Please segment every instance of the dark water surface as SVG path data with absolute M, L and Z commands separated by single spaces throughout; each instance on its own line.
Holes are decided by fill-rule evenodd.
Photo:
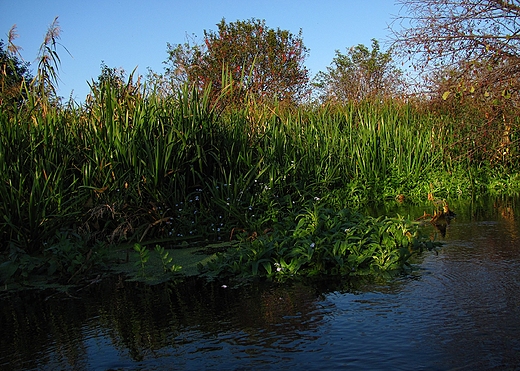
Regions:
M 457 217 L 447 228 L 444 245 L 437 254 L 430 252 L 423 254 L 417 272 L 385 284 L 340 285 L 319 283 L 233 288 L 191 280 L 178 285 L 172 284 L 151 287 L 115 279 L 69 294 L 27 292 L 0 297 L 0 370 L 259 370 L 282 369 L 328 370 L 339 369 L 366 370 L 520 370 L 520 243 L 517 202 L 497 201 L 482 206 L 477 203 L 459 208 Z M 422 215 L 423 209 L 405 210 L 415 216 Z

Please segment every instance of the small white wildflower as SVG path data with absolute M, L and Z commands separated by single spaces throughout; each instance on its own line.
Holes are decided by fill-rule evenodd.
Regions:
M 310 244 L 310 247 L 313 248 L 315 247 L 315 243 L 314 242 Z

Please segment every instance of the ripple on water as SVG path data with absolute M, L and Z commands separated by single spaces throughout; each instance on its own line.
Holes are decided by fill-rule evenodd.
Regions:
M 411 275 L 383 285 L 373 285 L 340 291 L 323 290 L 311 285 L 290 285 L 228 289 L 188 282 L 180 287 L 155 287 L 129 286 L 120 291 L 108 286 L 99 290 L 104 296 L 89 302 L 69 299 L 66 305 L 34 300 L 26 305 L 5 311 L 4 319 L 16 318 L 15 325 L 5 324 L 6 328 L 17 332 L 24 320 L 30 324 L 27 328 L 45 335 L 33 339 L 43 344 L 32 354 L 7 356 L 4 350 L 0 359 L 15 361 L 11 369 L 160 370 L 168 369 L 245 370 L 281 369 L 430 370 L 464 369 L 473 370 L 520 368 L 520 248 L 516 226 L 497 219 L 483 222 L 454 221 L 447 230 L 444 246 L 436 253 L 424 253 L 418 270 Z M 30 313 L 33 306 L 40 308 L 31 315 L 16 317 L 18 313 Z M 25 338 L 21 335 L 12 338 L 19 342 Z M 65 311 L 76 316 L 57 315 Z

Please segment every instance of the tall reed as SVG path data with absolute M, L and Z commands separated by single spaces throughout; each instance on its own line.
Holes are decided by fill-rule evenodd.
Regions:
M 200 92 L 187 86 L 178 91 L 176 96 L 165 98 L 130 78 L 135 88 L 115 87 L 107 83 L 93 87 L 86 105 L 48 108 L 45 112 L 29 100 L 26 106 L 12 114 L 0 113 L 0 191 L 3 196 L 0 206 L 3 218 L 0 222 L 3 252 L 12 243 L 29 251 L 42 251 L 44 242 L 51 241 L 60 229 L 77 230 L 95 239 L 110 241 L 186 235 L 189 224 L 197 224 L 198 230 L 195 234 L 202 238 L 209 233 L 209 225 L 219 223 L 228 234 L 233 227 L 259 228 L 264 220 L 261 216 L 279 206 L 285 196 L 292 201 L 326 197 L 341 197 L 341 204 L 371 200 L 380 201 L 411 189 L 421 181 L 425 181 L 432 170 L 441 167 L 445 137 L 433 131 L 435 119 L 414 113 L 413 107 L 387 102 L 368 102 L 338 106 L 288 108 L 278 104 L 270 106 L 251 103 L 229 109 L 210 104 L 209 91 Z M 190 207 L 179 207 L 191 202 Z

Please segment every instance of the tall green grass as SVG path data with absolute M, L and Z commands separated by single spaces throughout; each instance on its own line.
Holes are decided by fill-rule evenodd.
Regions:
M 210 103 L 209 91 L 202 93 L 184 86 L 175 96 L 166 98 L 156 95 L 152 89 L 139 85 L 138 89 L 121 91 L 107 83 L 93 88 L 87 104 L 42 108 L 31 100 L 13 114 L 0 113 L 0 191 L 2 195 L 0 229 L 2 251 L 15 247 L 31 252 L 44 251 L 46 245 L 62 230 L 77 231 L 86 239 L 111 242 L 157 238 L 228 238 L 232 228 L 256 229 L 264 227 L 282 205 L 288 207 L 313 198 L 324 198 L 343 206 L 370 201 L 382 202 L 402 193 L 412 193 L 417 186 L 428 183 L 432 172 L 445 169 L 443 149 L 450 141 L 436 130 L 435 117 L 416 113 L 411 105 L 388 102 L 368 102 L 338 106 L 303 106 L 299 108 L 285 108 L 280 105 L 258 106 L 253 102 L 240 108 L 224 109 Z

